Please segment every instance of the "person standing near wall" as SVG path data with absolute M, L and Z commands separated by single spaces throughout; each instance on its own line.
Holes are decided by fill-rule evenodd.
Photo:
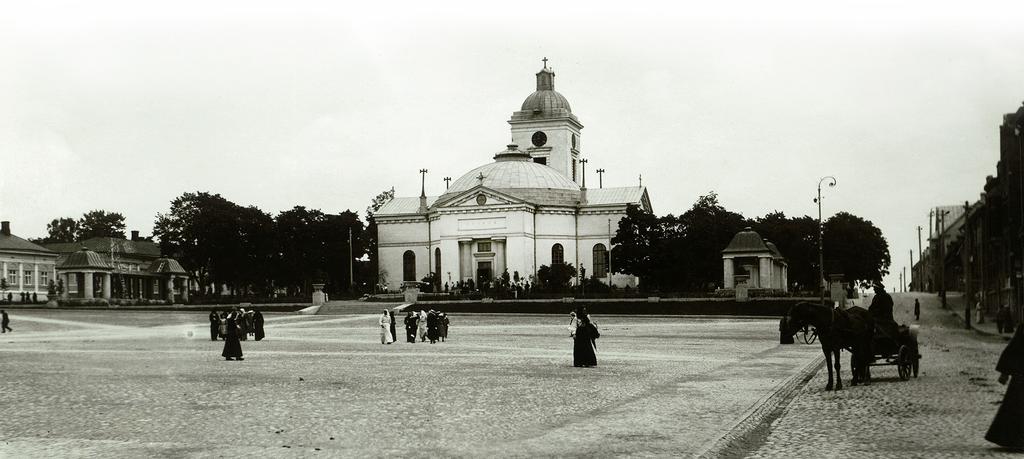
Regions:
M 920 317 L 920 303 L 918 299 L 915 299 L 914 308 L 915 321 L 919 321 Z

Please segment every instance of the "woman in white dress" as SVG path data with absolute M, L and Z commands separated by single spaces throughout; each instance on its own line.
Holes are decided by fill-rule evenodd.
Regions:
M 426 341 L 427 329 L 427 315 L 422 309 L 419 313 L 419 318 L 418 325 L 417 336 L 421 342 Z
M 381 332 L 381 336 L 380 334 L 382 344 L 390 344 L 394 341 L 390 331 L 391 322 L 390 317 L 386 309 L 379 320 L 379 325 Z

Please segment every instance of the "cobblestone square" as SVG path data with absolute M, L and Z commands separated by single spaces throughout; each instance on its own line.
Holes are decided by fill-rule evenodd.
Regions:
M 359 457 L 673 455 L 694 455 L 729 431 L 743 415 L 813 361 L 820 352 L 814 346 L 778 346 L 775 320 L 660 317 L 595 317 L 603 333 L 598 342 L 599 367 L 586 369 L 571 367 L 571 344 L 561 316 L 453 315 L 450 342 L 379 345 L 375 315 L 310 316 L 267 313 L 267 340 L 242 342 L 245 362 L 226 362 L 220 356 L 222 342 L 211 342 L 205 313 L 168 312 L 11 310 L 13 333 L 2 335 L 0 385 L 4 400 L 0 457 L 200 457 L 258 455 L 263 457 L 334 456 Z

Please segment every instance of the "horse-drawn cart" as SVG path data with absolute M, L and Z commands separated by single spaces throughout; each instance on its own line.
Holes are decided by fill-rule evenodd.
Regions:
M 872 349 L 873 359 L 869 366 L 895 365 L 901 380 L 907 380 L 912 376 L 916 378 L 918 374 L 920 357 L 917 336 L 917 330 L 900 324 L 896 329 L 895 337 L 892 337 L 880 328 L 876 328 L 872 342 Z

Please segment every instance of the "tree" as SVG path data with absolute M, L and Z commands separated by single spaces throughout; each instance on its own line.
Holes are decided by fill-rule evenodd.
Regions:
M 784 213 L 776 211 L 768 214 L 755 220 L 753 227 L 764 239 L 775 244 L 785 258 L 788 266 L 788 280 L 791 285 L 797 285 L 803 288 L 816 288 L 818 274 L 817 229 L 817 220 L 809 216 L 797 217 L 786 217 Z
M 729 243 L 736 233 L 744 229 L 749 223 L 741 214 L 729 211 L 719 204 L 717 194 L 712 191 L 698 199 L 691 209 L 678 218 L 684 235 L 682 249 L 678 251 L 681 256 L 678 260 L 677 267 L 682 273 L 680 286 L 687 290 L 705 291 L 709 285 L 722 283 L 723 275 L 723 264 L 721 260 L 721 252 Z
M 666 237 L 666 228 L 673 228 L 672 222 L 677 220 L 671 216 L 659 218 L 637 206 L 628 206 L 625 217 L 619 220 L 617 232 L 612 241 L 612 257 L 615 261 L 615 271 L 634 275 L 641 278 L 641 285 L 647 288 L 651 286 L 659 287 L 664 281 L 664 268 L 668 261 L 668 255 L 662 250 L 670 238 Z
M 366 256 L 365 271 L 361 276 L 363 283 L 374 285 L 384 283 L 379 272 L 378 253 L 377 225 L 374 218 L 375 213 L 385 204 L 393 199 L 395 195 L 394 186 L 391 189 L 383 191 L 373 198 L 370 205 L 366 208 L 366 216 L 367 226 L 363 236 L 363 241 Z
M 96 237 L 100 237 L 125 238 L 125 218 L 122 214 L 115 212 L 109 212 L 102 210 L 94 210 L 84 214 L 77 222 L 76 240 L 80 241 Z
M 824 222 L 824 257 L 826 274 L 833 273 L 842 273 L 847 281 L 879 281 L 887 274 L 891 261 L 888 244 L 881 231 L 872 222 L 846 212 L 839 212 Z
M 47 226 L 48 237 L 43 238 L 42 242 L 47 243 L 62 243 L 75 242 L 79 231 L 79 224 L 74 218 L 67 217 L 53 219 Z
M 545 291 L 559 293 L 568 291 L 570 280 L 577 276 L 577 270 L 573 265 L 568 263 L 555 263 L 550 266 L 544 265 L 538 268 L 537 276 L 541 289 Z

